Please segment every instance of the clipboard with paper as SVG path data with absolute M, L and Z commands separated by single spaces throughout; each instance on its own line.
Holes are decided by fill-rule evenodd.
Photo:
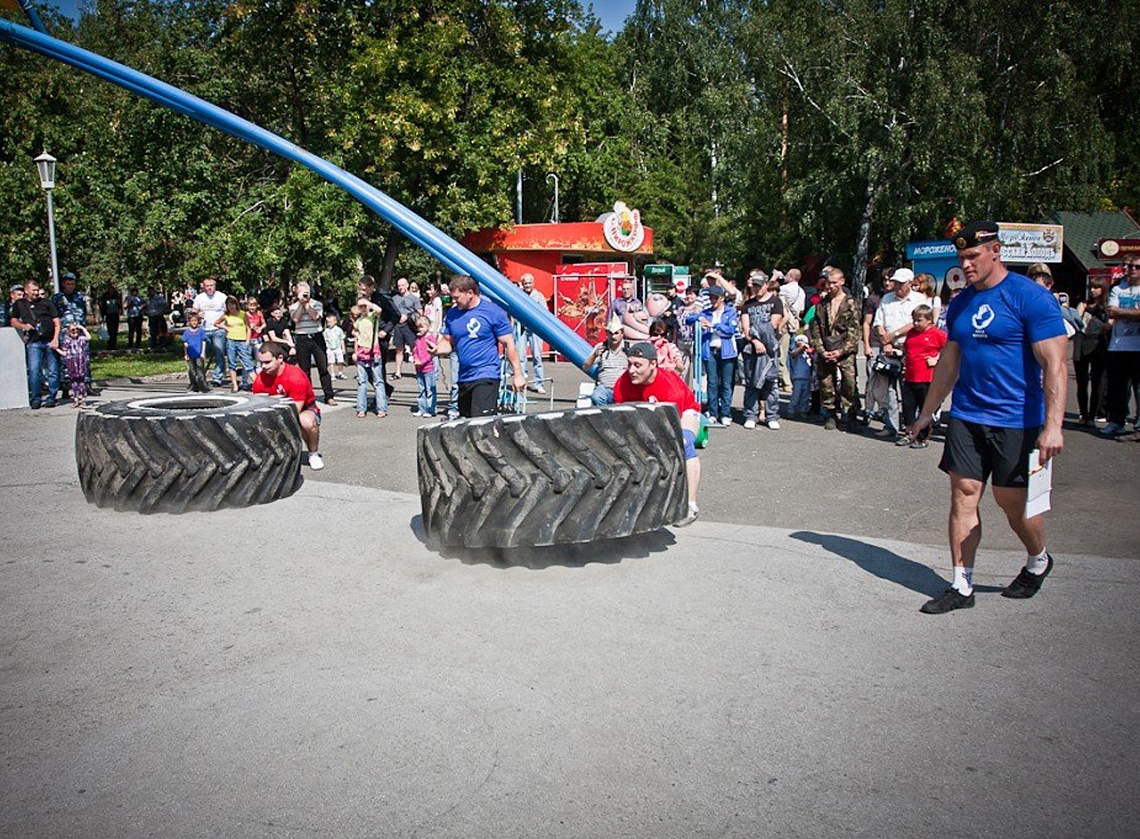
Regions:
M 1031 518 L 1041 514 L 1051 509 L 1051 499 L 1053 464 L 1053 458 L 1044 465 L 1040 465 L 1040 453 L 1038 449 L 1033 449 L 1028 455 L 1028 478 L 1025 511 L 1025 518 Z

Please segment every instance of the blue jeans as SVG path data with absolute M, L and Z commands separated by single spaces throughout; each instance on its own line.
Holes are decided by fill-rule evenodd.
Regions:
M 220 385 L 223 381 L 226 369 L 227 353 L 227 343 L 225 329 L 216 329 L 206 333 L 206 337 L 209 342 L 209 350 L 212 354 L 215 362 L 215 371 L 212 378 L 214 385 Z
M 731 416 L 731 407 L 737 358 L 722 359 L 719 352 L 715 349 L 710 349 L 706 362 L 707 368 L 707 381 L 709 408 L 709 415 L 713 418 L 727 418 Z
M 417 372 L 416 377 L 419 388 L 418 409 L 421 414 L 426 413 L 435 417 L 437 406 L 437 374 L 434 370 L 429 372 Z
M 744 420 L 759 421 L 759 402 L 763 399 L 765 406 L 765 421 L 779 420 L 779 379 L 768 379 L 761 388 L 755 388 L 748 384 L 744 385 L 743 403 Z
M 59 389 L 59 356 L 49 345 L 48 341 L 31 341 L 26 346 L 26 357 L 29 386 L 29 401 L 31 406 L 38 407 L 41 403 L 41 398 L 43 382 L 43 372 L 46 364 L 48 391 L 47 401 L 54 403 Z
M 523 341 L 524 345 L 521 351 L 523 367 L 525 375 L 526 356 L 528 349 L 533 361 L 533 384 L 540 385 L 545 377 L 542 355 L 543 340 L 538 334 L 523 331 Z
M 250 343 L 243 341 L 227 341 L 226 350 L 229 370 L 236 371 L 239 363 L 242 369 L 241 384 L 242 389 L 248 388 L 251 374 L 253 370 L 253 361 Z
M 357 389 L 356 410 L 360 413 L 366 412 L 368 407 L 368 386 L 371 381 L 375 394 L 377 413 L 386 413 L 389 407 L 381 357 L 378 356 L 374 361 L 356 361 L 358 385 Z
M 793 379 L 793 388 L 789 406 L 790 413 L 795 414 L 805 414 L 810 413 L 811 407 L 811 379 Z
M 597 384 L 594 389 L 591 395 L 591 403 L 595 406 L 609 405 L 614 403 L 614 397 L 612 388 Z

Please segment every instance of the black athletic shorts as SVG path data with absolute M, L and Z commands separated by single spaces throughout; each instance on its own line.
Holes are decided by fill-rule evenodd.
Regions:
M 482 379 L 465 382 L 460 382 L 458 388 L 458 409 L 461 417 L 468 418 L 494 415 L 496 410 L 499 387 L 499 381 L 495 379 Z
M 942 471 L 982 482 L 989 480 L 994 487 L 1026 488 L 1028 479 L 1028 455 L 1035 447 L 1041 427 L 1022 428 L 1004 428 L 971 423 L 950 417 L 943 454 L 939 466 Z
M 402 350 L 406 347 L 414 347 L 416 339 L 416 335 L 411 317 L 409 320 L 403 323 L 397 323 L 394 328 L 392 336 L 393 337 L 394 345 L 397 350 Z

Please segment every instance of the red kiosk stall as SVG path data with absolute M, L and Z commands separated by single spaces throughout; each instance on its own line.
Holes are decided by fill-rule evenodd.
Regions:
M 601 339 L 605 328 L 604 317 L 623 279 L 636 276 L 637 263 L 653 261 L 653 231 L 641 224 L 639 213 L 618 202 L 613 211 L 594 222 L 517 225 L 510 229 L 485 229 L 468 233 L 461 242 L 464 246 L 491 262 L 502 274 L 517 283 L 525 272 L 535 277 L 535 288 L 546 297 L 548 306 L 561 320 L 591 345 Z

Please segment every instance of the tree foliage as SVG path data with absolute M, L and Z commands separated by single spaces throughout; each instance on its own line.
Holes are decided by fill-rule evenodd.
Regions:
M 837 255 L 856 271 L 894 257 L 909 239 L 938 237 L 952 216 L 1035 221 L 1045 209 L 1136 208 L 1140 141 L 1130 118 L 1138 94 L 1132 28 L 1103 22 L 1136 18 L 1140 0 L 1057 0 L 1053 3 L 905 0 L 640 0 L 623 31 L 608 39 L 573 0 L 201 0 L 99 0 L 77 23 L 56 17 L 48 22 L 56 34 L 232 110 L 361 176 L 454 235 L 512 220 L 515 172 L 525 172 L 529 221 L 544 220 L 550 209 L 545 173 L 559 174 L 563 220 L 593 220 L 619 199 L 639 208 L 656 233 L 658 258 L 697 265 L 722 263 L 730 269 L 795 262 L 811 252 Z M 172 285 L 214 274 L 238 289 L 305 279 L 347 291 L 360 272 L 433 274 L 439 267 L 404 243 L 385 223 L 306 170 L 38 55 L 3 46 L 0 58 L 0 280 L 6 284 L 44 273 L 47 257 L 43 201 L 30 160 L 46 147 L 61 160 L 56 202 L 61 264 L 79 270 L 89 284 Z

